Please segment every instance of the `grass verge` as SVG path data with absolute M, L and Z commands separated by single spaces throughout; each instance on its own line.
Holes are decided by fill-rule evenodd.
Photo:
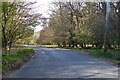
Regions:
M 11 70 L 15 69 L 19 67 L 20 67 L 21 63 L 22 64 L 33 55 L 31 54 L 34 53 L 34 50 L 30 48 L 26 47 L 25 46 L 24 50 L 20 51 L 15 54 L 7 55 L 3 54 L 5 55 L 2 55 L 2 73 L 4 74 Z
M 41 47 L 53 48 L 60 48 L 56 45 L 35 45 Z
M 90 51 L 90 49 L 86 51 L 90 52 L 90 55 L 100 58 L 105 59 L 111 62 L 118 64 L 120 63 L 119 55 L 119 51 L 113 50 L 107 51 L 109 52 L 104 52 L 104 50 L 100 49 L 101 50 L 97 49 L 91 49 Z

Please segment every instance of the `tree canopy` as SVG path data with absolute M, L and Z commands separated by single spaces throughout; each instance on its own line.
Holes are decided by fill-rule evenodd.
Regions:
M 74 47 L 78 47 L 79 46 L 83 48 L 99 48 L 99 49 L 103 48 L 105 32 L 105 27 L 106 19 L 105 21 L 106 15 L 106 2 L 64 2 L 55 2 L 53 3 L 56 8 L 50 11 L 53 13 L 51 14 L 49 22 L 48 27 L 46 27 L 41 31 L 39 41 L 40 44 L 56 44 L 59 46 L 60 46 L 67 47 L 65 46 Z M 107 42 L 106 40 L 107 49 L 116 48 L 120 47 L 120 9 L 120 2 L 110 2 L 109 9 L 110 7 L 109 14 L 109 18 L 108 22 L 109 26 L 107 34 Z
M 41 17 L 41 14 L 35 13 L 33 12 L 31 7 L 30 6 L 36 3 L 34 2 L 28 2 L 30 3 L 24 2 L 2 2 L 2 40 L 3 48 L 7 54 L 7 50 L 9 50 L 10 51 L 12 44 L 18 42 L 19 40 L 27 38 L 34 34 L 34 27 L 39 24 L 40 24 L 39 18 Z

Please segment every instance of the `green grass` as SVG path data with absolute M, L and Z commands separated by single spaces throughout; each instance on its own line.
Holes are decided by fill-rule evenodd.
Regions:
M 75 48 L 71 47 L 60 47 L 62 48 L 74 50 L 80 50 L 84 51 L 87 50 L 80 47 L 73 47 Z
M 117 61 L 115 62 L 120 64 L 120 61 Z
M 102 49 L 85 49 L 78 47 L 79 48 L 75 47 L 76 48 L 68 47 L 64 48 L 66 49 L 77 50 L 90 52 L 90 54 L 88 55 L 94 56 L 100 58 L 105 59 L 112 62 L 116 63 L 120 63 L 119 57 L 118 56 L 120 52 L 120 50 L 118 49 L 114 49 L 107 52 L 103 52 L 105 51 Z
M 6 72 L 9 71 L 10 67 L 9 65 L 2 65 L 2 72 Z
M 118 60 L 119 56 L 118 58 L 118 52 L 114 51 L 114 50 L 106 52 L 103 51 L 105 50 L 99 49 L 101 50 L 97 49 L 93 49 L 89 50 L 86 50 L 90 52 L 90 55 L 95 56 L 101 58 L 107 59 L 111 60 L 115 62 L 119 62 Z
M 41 47 L 42 47 L 55 48 L 62 48 L 66 49 L 79 50 L 85 50 L 83 48 L 79 47 L 78 48 L 76 47 L 72 48 L 74 47 L 60 47 L 57 45 L 35 45 Z
M 8 72 L 10 69 L 10 65 L 13 65 L 11 64 L 17 62 L 19 64 L 23 62 L 25 58 L 28 58 L 28 56 L 32 55 L 33 51 L 34 53 L 34 50 L 30 48 L 27 48 L 23 50 L 16 53 L 17 54 L 6 55 L 2 55 L 2 64 L 3 62 L 2 67 L 2 72 L 5 73 L 3 72 Z
M 120 63 L 118 55 L 119 55 L 120 51 L 119 49 L 114 49 L 107 52 L 103 52 L 105 51 L 102 49 L 84 49 L 80 47 L 76 48 L 78 47 L 73 48 L 71 47 L 66 47 L 65 49 L 77 50 L 90 52 L 89 56 L 90 55 L 93 56 L 104 59 L 111 61 L 115 63 Z
M 56 45 L 38 45 L 36 46 L 43 47 L 54 48 L 58 48 L 58 46 Z

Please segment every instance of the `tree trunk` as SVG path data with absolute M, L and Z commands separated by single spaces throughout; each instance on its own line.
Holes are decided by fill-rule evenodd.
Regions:
M 99 49 L 101 49 L 103 45 L 101 43 L 99 46 Z
M 92 44 L 92 48 L 94 48 L 94 44 Z
M 78 47 L 78 44 L 75 44 L 76 47 Z
M 74 48 L 75 45 L 73 43 L 72 47 Z
M 57 43 L 58 46 L 61 47 L 60 43 Z
M 7 18 L 5 17 L 8 16 L 8 14 L 6 15 L 6 12 L 4 10 L 4 16 L 3 14 L 4 18 L 4 27 L 2 23 L 2 26 L 3 34 L 4 40 L 4 44 L 5 50 L 5 54 L 7 54 L 7 44 L 8 42 L 6 32 L 7 22 Z
M 7 54 L 7 41 L 8 43 L 6 34 L 5 29 L 6 31 L 6 24 L 5 22 L 5 27 L 3 27 L 3 31 L 4 43 L 5 50 L 5 54 Z
M 81 44 L 83 43 L 79 44 L 83 49 L 83 44 Z
M 86 45 L 85 42 L 83 47 L 86 48 Z
M 71 47 L 71 44 L 69 42 L 69 47 Z
M 112 48 L 110 44 L 108 44 L 108 49 L 111 49 Z
M 9 45 L 9 55 L 10 53 L 12 44 L 12 40 Z
M 66 47 L 66 42 L 64 40 L 63 45 L 63 47 Z
M 118 48 L 120 48 L 120 44 L 118 44 Z

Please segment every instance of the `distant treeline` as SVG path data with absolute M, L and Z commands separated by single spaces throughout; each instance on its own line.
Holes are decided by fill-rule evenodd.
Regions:
M 106 7 L 107 3 L 105 2 L 68 2 L 64 3 L 60 2 L 54 2 L 53 4 L 55 8 L 51 9 L 52 14 L 51 14 L 48 26 L 47 27 L 44 21 L 44 28 L 40 33 L 40 38 L 38 39 L 38 43 L 43 44 L 56 44 L 59 46 L 67 47 L 66 46 L 66 45 L 70 47 L 77 47 L 79 46 L 83 48 L 88 48 L 86 45 L 90 44 L 91 46 L 88 47 L 93 48 L 99 48 L 99 49 L 103 48 L 104 44 L 105 31 L 106 15 Z M 120 48 L 120 2 L 110 2 L 109 8 L 109 12 L 108 27 L 106 35 L 106 45 L 107 49 L 116 48 Z

